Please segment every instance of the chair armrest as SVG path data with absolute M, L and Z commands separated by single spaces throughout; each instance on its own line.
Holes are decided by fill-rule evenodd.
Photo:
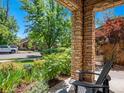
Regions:
M 106 78 L 109 82 L 111 79 L 111 78 L 108 74 Z
M 75 86 L 81 86 L 87 88 L 109 88 L 109 86 L 101 85 L 89 83 L 86 83 L 78 81 L 74 81 L 70 83 L 73 84 Z
M 79 81 L 83 81 L 84 80 L 83 75 L 88 74 L 101 75 L 99 73 L 91 72 L 92 71 L 87 71 L 77 70 L 76 72 L 79 76 Z
M 92 74 L 99 75 L 101 74 L 89 71 L 85 71 L 80 70 L 76 71 L 76 72 L 81 75 L 86 74 Z

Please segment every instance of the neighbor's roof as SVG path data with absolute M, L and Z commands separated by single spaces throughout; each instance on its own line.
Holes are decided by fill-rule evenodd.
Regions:
M 103 35 L 105 34 L 101 31 L 98 31 L 98 29 L 95 33 L 95 37 L 98 38 L 105 36 Z

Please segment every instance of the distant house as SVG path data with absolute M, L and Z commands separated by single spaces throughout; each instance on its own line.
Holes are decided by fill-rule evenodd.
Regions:
M 103 31 L 103 27 L 101 26 L 102 27 L 96 28 L 95 32 L 96 44 L 101 45 L 103 42 L 104 44 L 105 39 L 104 35 L 105 37 L 105 35 Z
M 95 33 L 95 37 L 98 38 L 104 37 L 103 28 L 102 26 L 98 28 L 96 28 Z
M 25 38 L 20 41 L 19 49 L 22 50 L 34 50 L 32 51 L 37 50 L 38 50 L 38 46 L 34 43 L 33 45 L 32 43 L 32 47 L 29 47 L 30 38 L 29 40 L 29 38 Z
M 25 38 L 20 41 L 19 49 L 22 50 L 27 50 L 28 48 L 28 42 L 29 42 L 28 38 Z

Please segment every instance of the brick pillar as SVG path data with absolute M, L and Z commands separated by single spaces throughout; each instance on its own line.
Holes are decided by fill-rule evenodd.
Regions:
M 82 27 L 82 12 L 80 11 L 74 11 L 73 14 L 73 24 L 72 39 L 72 59 L 71 66 L 72 64 L 71 73 L 72 78 L 77 79 L 78 81 L 79 77 L 79 75 L 75 72 L 78 70 L 82 70 L 83 62 L 83 52 L 82 54 L 83 48 L 83 42 Z
M 94 71 L 95 69 L 95 60 L 94 62 L 95 56 L 95 33 L 93 29 L 94 29 L 94 22 L 93 7 L 91 6 L 86 6 L 88 7 L 84 7 L 84 30 L 83 28 L 84 32 L 84 41 L 83 39 L 84 43 L 84 51 L 83 53 L 84 57 L 83 64 L 84 62 L 83 69 L 87 71 L 89 70 L 90 71 Z M 86 75 L 85 78 L 86 81 L 93 81 L 94 79 L 94 75 Z
M 90 3 L 90 5 L 84 5 L 86 4 L 84 3 L 89 4 L 89 2 L 90 1 L 84 0 L 58 0 L 59 2 L 72 11 L 73 15 L 73 19 L 72 24 L 73 22 L 72 40 L 72 53 L 71 68 L 72 66 L 71 70 L 71 74 L 72 78 L 79 80 L 77 79 L 79 79 L 79 75 L 75 72 L 78 70 L 88 70 L 93 71 L 95 67 L 94 61 L 95 51 L 95 46 L 94 48 L 95 40 L 95 34 L 92 28 L 93 28 L 93 12 L 92 14 L 93 8 L 91 3 L 95 2 L 94 1 L 90 2 Z M 94 76 L 92 75 L 88 76 L 87 74 L 85 77 L 85 79 L 88 81 L 92 81 L 94 80 Z

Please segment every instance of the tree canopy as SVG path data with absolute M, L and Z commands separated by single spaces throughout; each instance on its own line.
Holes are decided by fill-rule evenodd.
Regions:
M 117 17 L 119 18 L 112 19 L 110 20 L 109 18 L 103 26 L 104 32 L 106 37 L 108 37 L 110 42 L 115 43 L 119 42 L 121 40 L 119 39 L 124 39 L 124 18 L 122 17 Z
M 18 30 L 18 27 L 16 21 L 13 16 L 7 16 L 6 11 L 7 10 L 1 7 L 0 8 L 0 44 L 13 44 L 13 42 L 14 42 L 16 38 L 16 34 Z
M 67 10 L 63 7 L 56 3 L 55 0 L 30 0 L 32 1 L 26 0 L 21 0 L 23 5 L 22 8 L 24 10 L 29 14 L 26 17 L 27 24 L 27 28 L 26 31 L 28 32 L 29 36 L 30 39 L 31 37 L 32 44 L 41 45 L 38 47 L 44 48 L 50 48 L 54 47 L 58 45 L 65 46 L 70 46 L 70 42 L 71 30 L 70 31 L 71 25 L 71 20 L 69 16 L 68 18 Z

